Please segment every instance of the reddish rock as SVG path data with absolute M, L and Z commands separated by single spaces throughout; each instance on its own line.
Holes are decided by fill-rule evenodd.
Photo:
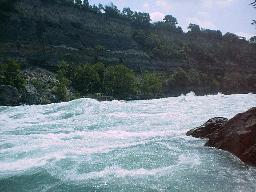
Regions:
M 248 164 L 256 166 L 256 108 L 253 108 L 244 113 L 241 113 L 229 120 L 225 118 L 213 118 L 208 121 L 202 126 L 187 132 L 187 135 L 199 138 L 207 138 L 210 140 L 204 145 L 228 151 L 240 158 L 244 162 Z

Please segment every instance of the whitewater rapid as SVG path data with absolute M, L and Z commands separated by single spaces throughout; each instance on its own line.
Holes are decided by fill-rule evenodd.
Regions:
M 256 94 L 238 95 L 222 95 L 196 96 L 191 93 L 180 97 L 143 101 L 123 101 L 101 102 L 90 99 L 80 99 L 65 103 L 35 106 L 0 107 L 0 192 L 56 192 L 125 191 L 129 192 L 144 191 L 183 191 L 196 192 L 205 191 L 228 192 L 232 191 L 251 192 L 256 192 L 256 168 L 246 166 L 238 159 L 229 153 L 211 148 L 204 147 L 205 140 L 184 136 L 187 131 L 202 124 L 210 118 L 218 116 L 230 118 L 239 112 L 243 112 L 256 105 Z

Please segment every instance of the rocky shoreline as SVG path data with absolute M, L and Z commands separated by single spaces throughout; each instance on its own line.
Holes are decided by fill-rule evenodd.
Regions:
M 256 106 L 245 112 L 237 114 L 236 116 L 229 120 L 225 118 L 221 117 L 217 117 L 209 120 L 206 123 L 199 127 L 191 130 L 187 132 L 186 136 L 192 136 L 198 138 L 207 138 L 208 140 L 205 146 L 214 147 L 218 149 L 224 150 L 229 152 L 233 154 L 246 164 L 256 166 Z

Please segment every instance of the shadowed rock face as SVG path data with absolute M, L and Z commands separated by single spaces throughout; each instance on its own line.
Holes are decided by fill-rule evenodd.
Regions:
M 186 133 L 188 136 L 192 136 L 198 138 L 207 138 L 210 140 L 204 145 L 228 151 L 240 158 L 244 162 L 248 164 L 256 166 L 256 107 L 251 109 L 244 113 L 240 113 L 228 121 L 226 118 L 215 118 L 211 119 L 201 126 Z
M 198 138 L 207 138 L 211 137 L 211 133 L 212 134 L 218 130 L 222 129 L 224 123 L 225 123 L 229 120 L 226 118 L 220 117 L 216 117 L 207 121 L 206 123 L 199 127 L 191 130 L 188 132 L 187 133 L 188 136 L 192 136 Z

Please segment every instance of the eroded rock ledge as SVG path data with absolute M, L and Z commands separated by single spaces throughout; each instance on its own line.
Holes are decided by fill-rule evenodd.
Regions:
M 209 120 L 203 125 L 197 128 L 191 130 L 187 132 L 187 136 L 192 136 L 198 138 L 207 138 L 210 140 L 204 145 L 228 151 L 235 155 L 247 164 L 256 166 L 256 106 L 246 112 L 238 114 L 236 116 L 229 120 L 225 118 L 221 117 L 217 117 Z

